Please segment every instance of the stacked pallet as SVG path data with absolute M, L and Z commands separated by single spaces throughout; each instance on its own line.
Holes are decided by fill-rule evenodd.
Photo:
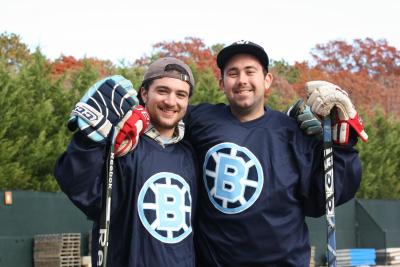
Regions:
M 357 249 L 340 249 L 336 251 L 337 261 L 337 266 L 345 267 L 349 266 L 368 266 L 375 265 L 376 263 L 376 258 L 375 249 L 367 249 L 359 248 Z
M 64 233 L 61 234 L 35 235 L 34 240 L 34 250 L 33 248 L 34 266 L 37 267 L 81 267 L 81 254 L 80 256 L 81 237 L 80 233 Z
M 311 249 L 311 256 L 310 263 L 310 267 L 314 267 L 317 266 L 315 260 L 315 254 L 316 250 L 315 246 L 312 246 Z
M 388 248 L 384 249 L 381 249 L 376 251 L 376 255 L 377 261 L 379 264 L 384 264 L 392 266 L 400 266 L 400 248 Z
M 92 255 L 92 232 L 90 231 L 88 235 L 88 244 L 87 242 L 88 248 L 88 255 Z

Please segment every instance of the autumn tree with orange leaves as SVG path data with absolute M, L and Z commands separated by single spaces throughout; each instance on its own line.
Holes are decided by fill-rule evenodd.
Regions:
M 344 41 L 332 41 L 326 44 L 319 44 L 313 49 L 311 53 L 315 61 L 315 65 L 320 69 L 329 73 L 336 73 L 344 71 L 351 73 L 365 73 L 373 78 L 380 76 L 400 75 L 400 52 L 394 47 L 389 45 L 386 40 L 374 40 L 370 38 L 363 39 L 356 39 L 350 44 Z
M 201 39 L 192 37 L 187 37 L 182 41 L 177 41 L 167 42 L 165 41 L 157 43 L 153 46 L 157 58 L 162 57 L 168 56 L 175 57 L 194 67 L 200 71 L 203 71 L 207 69 L 211 69 L 218 78 L 219 70 L 216 64 L 216 56 L 221 49 L 223 48 L 223 44 L 218 44 L 208 47 L 205 44 Z M 137 61 L 138 65 L 148 64 L 152 61 L 152 57 L 144 57 Z
M 351 44 L 344 41 L 332 41 L 326 44 L 318 44 L 312 51 L 314 62 L 295 63 L 295 67 L 300 71 L 300 76 L 298 81 L 294 86 L 295 90 L 304 97 L 303 87 L 305 82 L 311 80 L 326 80 L 337 84 L 348 91 L 357 107 L 362 107 L 370 116 L 376 107 L 382 108 L 384 112 L 392 114 L 400 119 L 400 97 L 399 93 L 400 83 L 400 52 L 394 47 L 389 45 L 386 40 L 374 40 L 370 38 L 363 39 L 355 39 Z
M 77 71 L 83 68 L 85 64 L 88 64 L 98 72 L 100 76 L 104 76 L 109 75 L 113 70 L 113 65 L 111 61 L 105 60 L 100 60 L 95 58 L 91 58 L 77 59 L 72 56 L 61 55 L 59 58 L 55 59 L 52 64 L 52 74 L 57 75 L 61 75 L 70 72 Z

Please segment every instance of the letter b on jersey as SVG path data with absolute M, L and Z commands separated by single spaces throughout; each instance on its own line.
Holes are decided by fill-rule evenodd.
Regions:
M 182 226 L 185 222 L 184 219 L 184 202 L 183 197 L 180 193 L 180 189 L 176 186 L 172 186 L 168 187 L 164 185 L 158 185 L 157 192 L 156 194 L 157 198 L 156 202 L 158 203 L 157 211 L 159 220 L 160 220 L 158 229 L 165 230 L 172 229 L 178 231 Z
M 215 196 L 221 199 L 225 199 L 231 202 L 237 201 L 243 193 L 244 189 L 244 186 L 241 182 L 241 180 L 246 178 L 247 172 L 244 161 L 240 158 L 236 158 L 225 155 L 221 155 L 218 163 L 216 168 L 217 174 L 215 185 L 216 189 Z

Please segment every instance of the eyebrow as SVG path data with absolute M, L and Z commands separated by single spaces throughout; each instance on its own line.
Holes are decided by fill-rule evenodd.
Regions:
M 175 92 L 178 93 L 183 93 L 187 95 L 189 95 L 189 91 L 188 93 L 187 91 L 182 89 L 179 89 Z
M 172 91 L 174 90 L 169 87 L 169 86 L 160 85 L 155 87 L 156 91 L 158 89 L 165 89 L 171 91 Z M 188 95 L 190 94 L 190 93 L 183 89 L 178 89 L 177 88 L 176 93 L 184 93 Z
M 163 85 L 159 85 L 154 88 L 156 89 L 166 89 L 171 90 L 171 88 L 167 86 Z
M 246 70 L 253 69 L 258 70 L 257 66 L 251 65 L 247 66 L 245 66 L 244 69 Z M 227 73 L 231 71 L 238 71 L 239 69 L 240 68 L 234 66 L 226 70 Z

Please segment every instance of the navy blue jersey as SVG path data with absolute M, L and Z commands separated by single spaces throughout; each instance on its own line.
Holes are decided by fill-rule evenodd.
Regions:
M 143 136 L 140 140 L 136 149 L 132 152 L 123 157 L 115 159 L 108 255 L 108 266 L 117 267 L 162 266 L 179 267 L 193 267 L 195 263 L 192 224 L 196 202 L 196 185 L 197 169 L 192 147 L 185 141 L 163 147 L 147 136 Z M 73 139 L 67 150 L 58 160 L 55 169 L 55 175 L 62 189 L 73 202 L 77 206 L 94 222 L 92 255 L 93 267 L 97 258 L 98 222 L 100 216 L 103 185 L 102 172 L 105 154 L 105 146 L 94 143 L 78 133 Z
M 229 107 L 223 104 L 215 105 L 204 104 L 191 108 L 185 120 L 187 137 L 195 148 L 202 170 L 198 204 L 198 228 L 196 232 L 196 247 L 199 266 L 297 266 L 309 266 L 310 258 L 309 235 L 304 216 L 322 216 L 325 211 L 325 201 L 323 163 L 323 143 L 316 138 L 309 137 L 302 133 L 295 119 L 289 117 L 282 113 L 266 108 L 263 116 L 255 120 L 242 123 L 233 116 Z M 343 203 L 353 197 L 359 186 L 361 174 L 361 168 L 357 151 L 350 146 L 334 147 L 335 204 Z M 355 144 L 356 138 L 350 141 Z

